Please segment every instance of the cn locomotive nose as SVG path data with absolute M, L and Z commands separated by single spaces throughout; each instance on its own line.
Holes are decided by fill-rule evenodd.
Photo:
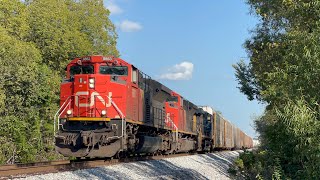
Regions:
M 88 91 L 89 89 L 93 89 L 95 84 L 94 79 L 93 77 L 89 77 L 89 75 L 83 74 L 79 75 L 76 75 L 74 78 L 74 93 L 81 91 Z

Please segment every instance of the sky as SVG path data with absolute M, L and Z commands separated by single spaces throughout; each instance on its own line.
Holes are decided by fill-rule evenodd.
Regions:
M 241 59 L 248 61 L 246 52 L 242 45 L 251 35 L 249 30 L 253 30 L 258 21 L 254 16 L 249 14 L 250 9 L 244 0 L 227 0 L 223 1 L 213 0 L 203 0 L 199 1 L 191 0 L 105 0 L 105 5 L 111 12 L 110 18 L 116 26 L 119 38 L 117 46 L 123 59 L 133 64 L 142 71 L 180 94 L 185 98 L 198 105 L 208 105 L 221 112 L 223 116 L 251 136 L 256 136 L 253 126 L 253 119 L 263 113 L 264 106 L 255 101 L 249 101 L 244 94 L 240 93 L 232 65 L 237 63 Z

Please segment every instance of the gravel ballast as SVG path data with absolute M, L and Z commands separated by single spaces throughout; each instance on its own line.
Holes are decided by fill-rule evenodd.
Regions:
M 239 155 L 239 151 L 226 151 L 222 152 L 219 152 L 180 157 L 170 158 L 159 160 L 155 160 L 121 164 L 96 168 L 65 172 L 57 173 L 53 173 L 41 175 L 29 176 L 22 179 L 35 180 L 65 180 L 70 179 L 74 180 L 79 179 L 149 179 L 208 179 L 230 179 L 227 170 L 234 159 Z

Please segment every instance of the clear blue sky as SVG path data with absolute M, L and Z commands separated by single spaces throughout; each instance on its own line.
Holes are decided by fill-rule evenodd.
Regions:
M 244 95 L 239 92 L 232 65 L 239 61 L 239 59 L 247 57 L 243 44 L 246 39 L 250 37 L 249 31 L 253 29 L 258 20 L 249 13 L 249 6 L 245 4 L 244 0 L 228 0 L 224 1 L 208 0 L 197 1 L 191 0 L 105 0 L 106 5 L 112 12 L 110 18 L 117 26 L 117 31 L 119 36 L 118 43 L 118 48 L 121 54 L 121 58 L 130 62 L 146 73 L 182 95 L 186 98 L 198 105 L 209 105 L 222 112 L 223 116 L 245 131 L 249 135 L 255 135 L 252 125 L 253 116 L 261 115 L 264 107 L 256 102 L 248 101 Z M 174 66 L 183 62 L 188 62 L 188 66 Z M 176 80 L 169 80 L 166 74 L 171 73 L 171 79 L 178 79 Z

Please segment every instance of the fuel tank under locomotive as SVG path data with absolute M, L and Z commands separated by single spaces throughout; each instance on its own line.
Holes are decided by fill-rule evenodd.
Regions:
M 187 139 L 180 139 L 179 142 L 180 146 L 178 150 L 178 152 L 188 152 L 192 151 L 196 149 L 196 141 Z
M 162 138 L 159 136 L 154 137 L 150 136 L 139 136 L 139 142 L 136 148 L 135 153 L 153 153 L 160 149 L 161 149 L 162 143 Z

